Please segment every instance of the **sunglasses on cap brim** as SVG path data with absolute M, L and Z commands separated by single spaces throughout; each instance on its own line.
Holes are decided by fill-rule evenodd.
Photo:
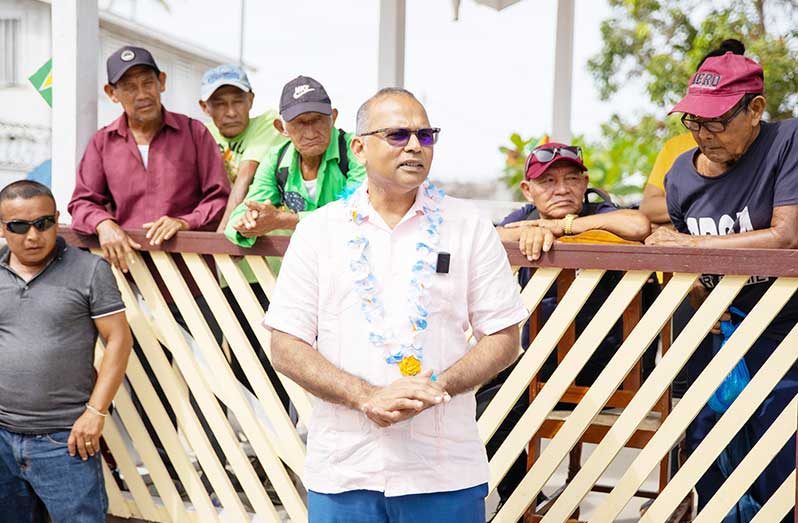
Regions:
M 531 164 L 533 159 L 540 163 L 547 163 L 558 157 L 562 158 L 575 159 L 582 161 L 582 151 L 581 147 L 575 146 L 567 146 L 565 147 L 539 148 L 532 151 L 526 161 L 524 171 L 525 175 Z

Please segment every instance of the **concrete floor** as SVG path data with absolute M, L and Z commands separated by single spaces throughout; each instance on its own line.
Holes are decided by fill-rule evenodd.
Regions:
M 639 451 L 635 449 L 623 449 L 616 458 L 602 477 L 601 484 L 608 485 L 615 484 L 635 458 Z M 615 523 L 630 523 L 640 521 L 639 508 L 647 499 L 635 497 L 631 499 L 617 519 Z M 600 493 L 591 493 L 582 501 L 580 516 L 581 520 L 589 520 L 595 510 L 602 502 L 605 495 Z M 550 495 L 563 485 L 567 476 L 567 458 L 559 467 L 555 473 L 550 479 L 543 491 L 545 495 Z M 658 469 L 654 469 L 643 485 L 641 489 L 656 491 L 658 484 Z M 493 514 L 498 498 L 490 497 L 487 502 L 487 513 L 489 518 Z M 582 463 L 586 461 L 596 446 L 586 443 L 583 448 Z M 548 441 L 544 440 L 541 446 L 544 451 Z

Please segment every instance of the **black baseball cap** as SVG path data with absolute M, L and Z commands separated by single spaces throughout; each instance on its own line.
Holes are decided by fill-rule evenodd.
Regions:
M 161 72 L 156 63 L 151 53 L 147 50 L 139 47 L 129 46 L 123 46 L 106 59 L 108 84 L 114 84 L 119 81 L 126 72 L 131 68 L 138 65 L 145 65 L 150 67 L 155 70 L 157 75 Z
M 332 109 L 331 101 L 325 89 L 319 82 L 312 78 L 305 76 L 300 76 L 288 82 L 283 89 L 280 101 L 280 114 L 284 121 L 290 121 L 302 114 L 310 112 L 315 112 L 327 115 L 332 115 Z

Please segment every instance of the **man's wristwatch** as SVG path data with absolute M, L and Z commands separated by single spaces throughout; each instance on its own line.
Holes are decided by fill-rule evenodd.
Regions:
M 569 236 L 573 234 L 572 226 L 574 221 L 578 216 L 574 214 L 567 214 L 563 219 L 563 230 L 564 234 Z

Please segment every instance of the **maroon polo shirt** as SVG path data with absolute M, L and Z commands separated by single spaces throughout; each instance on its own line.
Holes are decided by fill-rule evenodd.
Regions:
M 72 227 L 81 233 L 94 234 L 99 223 L 110 218 L 124 228 L 138 228 L 165 215 L 186 220 L 191 230 L 215 230 L 224 214 L 230 187 L 217 145 L 203 123 L 183 115 L 163 109 L 163 125 L 149 144 L 148 165 L 146 170 L 124 113 L 112 123 L 96 132 L 88 146 L 79 165 L 76 184 L 68 209 L 72 217 Z
M 111 218 L 123 228 L 138 228 L 163 216 L 185 219 L 191 230 L 215 230 L 223 216 L 230 189 L 229 182 L 218 147 L 205 125 L 184 115 L 163 110 L 163 124 L 149 144 L 148 164 L 145 168 L 134 137 L 128 126 L 125 113 L 112 123 L 96 132 L 88 146 L 78 168 L 76 184 L 68 209 L 72 217 L 72 228 L 82 233 L 95 235 L 97 224 Z M 199 292 L 181 258 L 174 257 L 195 297 Z M 159 286 L 167 299 L 171 298 L 156 272 Z M 149 257 L 144 255 L 148 265 L 154 272 L 154 267 Z

